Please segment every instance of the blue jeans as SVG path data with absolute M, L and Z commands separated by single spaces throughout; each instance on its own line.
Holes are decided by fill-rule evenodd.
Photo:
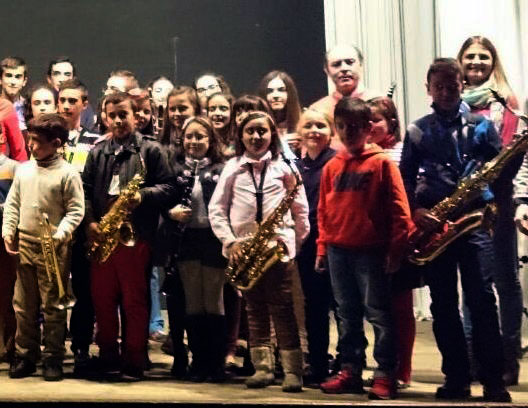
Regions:
M 387 375 L 393 375 L 397 364 L 393 321 L 391 315 L 390 288 L 389 279 L 384 270 L 385 251 L 381 248 L 366 250 L 354 250 L 328 246 L 328 259 L 332 288 L 337 306 L 337 312 L 339 319 L 339 341 L 342 364 L 350 365 L 355 373 L 361 373 L 365 348 L 363 324 L 364 317 L 373 325 L 375 337 L 374 348 L 374 357 L 379 366 L 374 376 Z
M 484 386 L 502 386 L 503 358 L 503 351 L 499 328 L 497 309 L 490 276 L 495 265 L 493 244 L 488 232 L 477 230 L 458 239 L 449 246 L 446 251 L 425 267 L 425 279 L 430 288 L 432 301 L 431 310 L 433 317 L 433 329 L 438 347 L 442 355 L 442 371 L 446 376 L 446 381 L 461 385 L 470 385 L 469 363 L 466 342 L 459 310 L 458 283 L 457 266 L 460 272 L 464 301 L 471 313 L 473 353 L 482 370 L 480 373 Z
M 149 333 L 154 333 L 158 331 L 162 331 L 164 327 L 164 321 L 161 315 L 161 308 L 159 290 L 160 292 L 160 273 L 161 267 L 155 266 L 152 269 L 150 280 L 151 309 L 150 316 L 149 329 Z

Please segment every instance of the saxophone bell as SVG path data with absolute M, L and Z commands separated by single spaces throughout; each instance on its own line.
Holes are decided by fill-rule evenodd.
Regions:
M 134 230 L 131 222 L 129 221 L 124 221 L 119 228 L 119 243 L 120 243 L 125 246 L 130 247 L 131 247 L 135 246 L 136 242 L 136 238 Z

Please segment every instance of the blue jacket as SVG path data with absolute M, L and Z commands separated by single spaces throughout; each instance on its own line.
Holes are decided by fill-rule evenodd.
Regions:
M 433 104 L 434 112 L 425 116 L 409 125 L 405 136 L 400 169 L 409 201 L 412 210 L 420 207 L 429 209 L 446 197 L 453 193 L 460 178 L 464 176 L 473 165 L 490 160 L 498 153 L 501 147 L 501 142 L 492 122 L 479 115 L 475 115 L 461 109 L 453 115 L 443 114 L 437 110 Z

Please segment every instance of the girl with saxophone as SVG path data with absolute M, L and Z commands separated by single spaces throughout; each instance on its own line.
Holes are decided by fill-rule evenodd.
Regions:
M 253 254 L 246 250 L 252 242 L 251 234 L 266 235 L 266 243 L 283 247 L 290 259 L 294 259 L 309 231 L 308 205 L 304 188 L 296 182 L 289 164 L 280 158 L 280 141 L 275 123 L 269 114 L 261 111 L 252 111 L 243 116 L 237 132 L 236 156 L 227 162 L 209 205 L 209 217 L 214 232 L 223 244 L 223 255 L 228 258 L 231 268 L 243 262 L 251 269 L 252 255 L 257 259 L 264 253 Z M 252 287 L 244 292 L 247 306 L 251 358 L 257 372 L 245 382 L 249 388 L 265 387 L 273 383 L 273 356 L 270 341 L 270 314 L 273 320 L 285 375 L 282 388 L 286 392 L 298 392 L 302 390 L 302 355 L 297 326 L 293 310 L 291 287 L 291 269 L 287 262 L 277 262 L 268 269 L 260 269 L 261 276 Z M 274 216 L 277 207 L 287 211 L 272 227 L 267 224 L 268 217 Z M 290 199 L 289 208 L 284 207 L 285 199 Z M 268 231 L 261 231 L 261 225 L 268 225 Z M 294 188 L 298 192 L 291 197 Z
M 192 363 L 187 378 L 195 382 L 202 382 L 206 380 L 217 382 L 224 380 L 225 324 L 223 294 L 225 261 L 221 253 L 221 244 L 213 232 L 209 221 L 207 208 L 223 167 L 223 162 L 219 146 L 219 141 L 212 120 L 203 116 L 190 117 L 182 126 L 184 163 L 180 164 L 173 156 L 171 162 L 179 193 L 170 205 L 174 205 L 167 213 L 160 230 L 173 235 L 171 241 L 178 246 L 175 250 L 177 266 L 184 291 L 186 319 L 186 328 L 189 347 L 192 353 Z M 182 373 L 181 360 L 176 353 L 172 374 L 177 377 Z M 173 321 L 171 315 L 176 312 L 169 303 L 169 321 Z

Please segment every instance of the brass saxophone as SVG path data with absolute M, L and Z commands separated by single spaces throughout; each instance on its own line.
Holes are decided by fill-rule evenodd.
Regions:
M 410 239 L 412 252 L 408 258 L 411 263 L 422 265 L 433 260 L 445 250 L 449 244 L 462 235 L 476 228 L 481 227 L 491 228 L 497 211 L 494 203 L 487 204 L 484 208 L 475 210 L 461 216 L 460 213 L 472 202 L 480 196 L 484 188 L 490 183 L 497 179 L 505 165 L 514 157 L 528 149 L 528 131 L 524 130 L 521 134 L 515 134 L 512 141 L 505 147 L 500 152 L 495 158 L 485 164 L 476 171 L 461 180 L 453 194 L 439 202 L 430 211 L 430 215 L 440 220 L 439 227 L 432 230 L 418 230 Z
M 127 184 L 109 210 L 101 219 L 99 223 L 99 227 L 101 234 L 104 238 L 95 240 L 91 245 L 87 253 L 88 259 L 100 263 L 104 263 L 114 251 L 119 243 L 128 246 L 135 246 L 135 236 L 131 222 L 128 219 L 130 215 L 130 211 L 129 206 L 132 199 L 139 190 L 145 178 L 145 167 L 142 159 L 141 161 L 142 165 L 141 169 Z
M 65 289 L 63 281 L 62 275 L 57 258 L 55 244 L 53 241 L 51 228 L 48 215 L 47 213 L 41 211 L 41 222 L 40 220 L 41 233 L 39 238 L 44 258 L 45 266 L 49 281 L 52 282 L 56 280 L 58 289 L 59 301 L 58 308 L 62 310 L 72 308 L 75 303 L 75 299 L 68 286 Z
M 233 286 L 242 291 L 246 291 L 252 288 L 257 282 L 267 271 L 271 267 L 278 261 L 287 262 L 290 260 L 284 243 L 273 239 L 274 238 L 276 229 L 282 221 L 284 216 L 290 208 L 303 182 L 297 172 L 291 167 L 289 160 L 285 159 L 292 170 L 296 180 L 295 186 L 291 189 L 274 210 L 259 226 L 253 237 L 247 240 L 242 243 L 242 254 L 241 259 L 235 264 L 230 261 L 225 271 L 227 279 Z

